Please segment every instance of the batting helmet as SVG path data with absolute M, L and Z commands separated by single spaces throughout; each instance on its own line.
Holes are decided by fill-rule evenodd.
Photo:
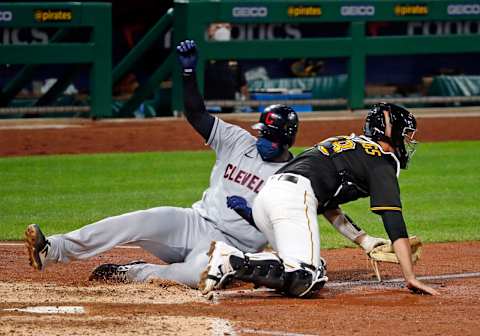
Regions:
M 402 169 L 407 168 L 408 163 L 415 151 L 415 147 L 417 143 L 413 138 L 414 134 L 417 129 L 417 125 L 415 117 L 408 110 L 401 106 L 394 104 L 382 102 L 373 106 L 366 118 L 364 126 L 364 132 L 365 136 L 369 137 L 376 141 L 384 141 L 388 143 L 394 148 L 396 157 L 398 158 Z M 391 131 L 388 135 L 387 129 L 391 126 Z M 384 112 L 387 112 L 388 120 L 387 119 Z
M 292 108 L 285 105 L 270 105 L 260 114 L 260 118 L 258 123 L 251 127 L 260 131 L 260 136 L 265 138 L 273 142 L 278 143 L 285 144 L 291 147 L 295 141 L 296 134 L 298 129 L 298 117 L 296 112 Z

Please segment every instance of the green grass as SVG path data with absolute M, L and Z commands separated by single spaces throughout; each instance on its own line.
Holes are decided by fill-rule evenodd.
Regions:
M 29 223 L 38 223 L 47 234 L 66 232 L 108 216 L 115 215 L 135 210 L 164 205 L 187 207 L 200 198 L 209 181 L 209 174 L 214 161 L 213 151 L 200 152 L 148 153 L 45 156 L 0 159 L 0 240 L 16 240 L 22 238 L 24 228 Z M 400 181 L 405 217 L 410 234 L 417 234 L 426 241 L 449 241 L 480 240 L 480 192 L 480 174 L 479 170 L 480 142 L 448 142 L 444 143 L 421 144 L 409 170 L 401 172 Z M 373 235 L 386 236 L 379 217 L 368 211 L 369 201 L 365 199 L 348 204 L 343 207 L 358 224 Z M 320 223 L 322 246 L 328 248 L 351 245 L 321 218 Z

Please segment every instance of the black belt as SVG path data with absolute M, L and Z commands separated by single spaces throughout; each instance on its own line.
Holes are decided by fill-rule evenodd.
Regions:
M 280 181 L 287 181 L 296 184 L 298 181 L 298 177 L 296 176 L 283 174 L 277 179 Z

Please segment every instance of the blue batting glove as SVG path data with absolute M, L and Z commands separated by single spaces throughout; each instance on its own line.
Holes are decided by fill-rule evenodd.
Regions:
M 256 228 L 258 229 L 254 222 L 252 214 L 252 208 L 248 206 L 248 204 L 246 200 L 242 197 L 238 196 L 227 196 L 227 207 L 235 211 L 238 215 L 244 219 Z
M 227 195 L 227 207 L 234 210 L 243 210 L 249 207 L 246 200 L 242 197 L 240 196 L 232 196 L 228 197 Z
M 176 48 L 179 61 L 183 69 L 183 73 L 188 75 L 193 73 L 195 69 L 198 57 L 197 56 L 197 50 L 195 42 L 192 40 L 186 40 L 179 43 Z

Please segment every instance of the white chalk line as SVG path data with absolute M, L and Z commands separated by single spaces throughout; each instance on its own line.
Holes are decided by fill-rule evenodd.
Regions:
M 85 127 L 81 125 L 69 125 L 51 124 L 49 125 L 16 125 L 4 126 L 0 126 L 0 130 L 4 130 L 17 129 L 21 130 L 36 129 L 61 129 L 72 128 Z
M 388 284 L 403 283 L 405 279 L 401 278 L 396 278 L 379 282 L 374 280 L 363 280 L 355 281 L 339 282 L 335 282 L 327 283 L 325 287 L 338 287 L 365 286 L 388 286 Z M 430 281 L 433 280 L 448 280 L 455 279 L 476 277 L 480 277 L 480 272 L 467 272 L 465 273 L 449 274 L 426 276 L 418 276 L 417 279 Z
M 355 287 L 359 286 L 382 287 L 386 288 L 394 286 L 403 285 L 404 279 L 402 278 L 394 278 L 396 279 L 391 279 L 380 282 L 373 280 L 342 281 L 328 282 L 325 286 L 325 288 Z M 418 276 L 417 279 L 429 281 L 440 280 L 447 280 L 480 277 L 480 272 L 464 272 L 466 273 L 448 274 L 425 276 Z M 262 288 L 258 288 L 256 289 L 231 290 L 221 291 L 216 291 L 214 297 L 214 303 L 218 302 L 218 299 L 223 297 L 234 296 L 240 294 L 249 295 L 247 294 L 258 292 L 274 292 L 274 289 Z
M 244 333 L 248 333 L 264 335 L 287 336 L 318 336 L 318 334 L 311 334 L 295 333 L 279 331 L 260 330 L 256 329 L 240 329 L 239 332 Z
M 230 322 L 228 320 L 217 318 L 216 318 L 212 321 L 211 326 L 212 330 L 211 335 L 214 336 L 222 336 L 227 335 L 236 336 L 237 334 L 234 329 Z
M 240 328 L 235 331 L 235 329 L 232 325 L 228 320 L 220 319 L 214 319 L 211 324 L 212 328 L 211 336 L 222 336 L 226 335 L 235 336 L 239 333 L 246 333 L 263 335 L 284 336 L 315 336 L 317 335 L 309 334 L 296 333 L 281 331 L 264 330 L 256 329 L 244 328 Z
M 83 306 L 30 306 L 32 307 L 13 308 L 3 309 L 3 311 L 22 312 L 37 314 L 84 314 L 85 310 Z
M 23 243 L 0 243 L 0 247 L 7 246 L 19 247 L 20 246 L 24 247 L 26 245 Z M 122 245 L 124 246 L 118 246 L 114 248 L 125 249 L 138 249 L 141 247 L 136 246 Z

